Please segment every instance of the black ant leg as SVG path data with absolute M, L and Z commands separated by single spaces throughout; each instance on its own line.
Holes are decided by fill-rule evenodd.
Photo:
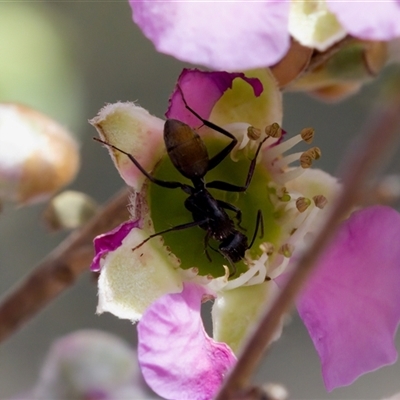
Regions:
M 238 142 L 236 137 L 232 134 L 226 130 L 211 122 L 203 118 L 194 110 L 188 105 L 185 98 L 181 88 L 178 84 L 177 87 L 181 94 L 182 99 L 186 108 L 195 116 L 202 122 L 202 124 L 226 136 L 233 140 L 227 146 L 209 160 L 207 171 L 211 170 L 221 163 L 231 152 Z
M 242 216 L 242 211 L 237 207 L 231 204 L 221 200 L 217 200 L 218 205 L 221 207 L 234 212 L 236 213 L 236 218 L 238 222 L 237 221 L 237 226 L 244 231 L 246 231 L 246 229 L 245 228 L 241 226 Z
M 188 185 L 184 184 L 180 182 L 172 181 L 166 181 L 158 179 L 154 177 L 145 170 L 140 164 L 132 155 L 125 151 L 103 140 L 94 137 L 93 139 L 126 155 L 141 172 L 152 182 L 160 186 L 167 188 L 175 189 L 176 188 L 180 188 L 188 194 L 192 194 L 192 188 Z
M 206 235 L 204 238 L 204 251 L 209 262 L 212 262 L 212 260 L 209 254 L 208 249 L 209 244 L 210 234 L 208 231 Z
M 214 181 L 210 182 L 205 185 L 207 188 L 211 188 L 228 191 L 235 192 L 242 192 L 246 191 L 251 182 L 255 169 L 257 158 L 260 151 L 263 143 L 268 139 L 266 138 L 261 142 L 259 144 L 255 156 L 252 160 L 249 169 L 245 184 L 244 186 L 240 186 L 229 183 L 222 181 Z
M 153 234 L 144 240 L 139 244 L 133 248 L 132 247 L 132 251 L 134 251 L 139 248 L 148 241 L 153 238 L 157 236 L 159 236 L 172 231 L 176 231 L 198 226 L 207 222 L 209 220 L 207 219 L 203 219 L 205 220 L 195 221 L 175 226 L 159 232 Z
M 218 153 L 212 157 L 209 161 L 208 165 L 207 172 L 211 170 L 217 166 L 230 154 L 237 143 L 237 140 L 235 139 L 228 145 Z
M 261 239 L 264 235 L 264 224 L 262 212 L 261 210 L 258 210 L 257 215 L 255 231 L 254 232 L 253 237 L 249 246 L 248 245 L 248 249 L 250 249 L 254 243 L 255 240 L 259 229 L 260 227 L 261 232 L 260 237 Z

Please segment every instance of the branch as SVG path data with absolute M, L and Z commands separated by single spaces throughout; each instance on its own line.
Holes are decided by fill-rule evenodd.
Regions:
M 78 230 L 73 232 L 57 247 L 30 273 L 7 294 L 0 304 L 0 342 L 7 338 L 63 291 L 72 285 L 83 272 L 87 271 L 93 257 L 93 237 L 108 231 L 130 217 L 127 208 L 129 201 L 129 189 L 123 189 L 102 208 L 97 213 L 85 226 Z
M 297 295 L 315 267 L 319 258 L 338 229 L 338 223 L 350 213 L 362 194 L 364 185 L 371 172 L 378 164 L 389 147 L 394 145 L 399 134 L 400 114 L 400 100 L 397 96 L 392 98 L 386 108 L 382 108 L 367 126 L 365 143 L 358 146 L 357 153 L 351 153 L 345 165 L 346 175 L 343 179 L 343 190 L 334 205 L 330 215 L 321 228 L 320 232 L 311 246 L 299 259 L 289 280 L 270 310 L 263 315 L 259 324 L 251 336 L 246 342 L 236 365 L 228 377 L 215 400 L 234 399 L 236 394 L 248 387 L 251 377 L 261 360 L 267 346 L 271 342 L 283 316 L 290 311 L 294 304 Z

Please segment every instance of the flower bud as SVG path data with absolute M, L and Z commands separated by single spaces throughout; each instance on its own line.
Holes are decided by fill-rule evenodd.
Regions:
M 32 390 L 24 395 L 23 399 L 122 399 L 147 398 L 146 389 L 139 372 L 136 353 L 123 341 L 117 337 L 108 333 L 95 330 L 82 330 L 70 334 L 57 340 L 52 346 L 42 368 L 38 382 Z
M 47 206 L 43 215 L 46 223 L 51 230 L 70 229 L 74 229 L 84 225 L 95 213 L 97 208 L 96 202 L 90 197 L 82 192 L 74 191 L 64 191 L 53 198 Z
M 354 39 L 343 46 L 314 69 L 308 72 L 287 87 L 288 90 L 297 91 L 308 91 L 323 100 L 328 101 L 340 100 L 358 91 L 363 84 L 374 79 L 385 65 L 388 59 L 388 53 L 387 44 L 383 42 L 363 41 Z
M 30 108 L 16 104 L 4 104 L 0 105 L 0 199 L 14 201 L 20 204 L 27 204 L 45 200 L 62 187 L 69 183 L 76 175 L 79 165 L 78 145 L 67 130 L 48 117 Z

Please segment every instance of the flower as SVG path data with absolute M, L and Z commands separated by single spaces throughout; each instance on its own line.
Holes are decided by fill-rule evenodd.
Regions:
M 169 1 L 159 2 L 130 0 L 134 20 L 159 51 L 173 56 L 181 60 L 217 69 L 228 70 L 244 70 L 274 65 L 286 54 L 290 46 L 290 35 L 303 45 L 323 51 L 348 34 L 363 40 L 387 41 L 400 36 L 400 4 L 395 0 L 380 2 L 341 2 L 330 0 L 309 1 L 305 0 L 292 2 L 268 0 L 249 4 L 237 2 L 199 2 L 191 1 L 179 2 Z
M 109 311 L 122 318 L 139 320 L 139 358 L 147 383 L 163 397 L 176 398 L 174 394 L 184 392 L 181 398 L 208 399 L 215 393 L 224 374 L 234 361 L 231 351 L 237 353 L 250 327 L 278 293 L 281 281 L 324 218 L 340 189 L 338 181 L 322 171 L 309 168 L 321 155 L 317 147 L 293 154 L 287 153 L 299 142 L 311 143 L 314 133 L 310 128 L 303 129 L 299 135 L 288 139 L 279 126 L 281 118 L 281 99 L 274 80 L 266 70 L 254 71 L 248 75 L 184 70 L 178 81 L 179 87 L 171 96 L 167 117 L 178 119 L 198 129 L 213 154 L 224 148 L 221 136 L 200 123 L 185 106 L 181 96 L 199 114 L 234 134 L 238 142 L 228 158 L 206 174 L 207 181 L 245 182 L 255 150 L 267 134 L 252 181 L 245 193 L 217 190 L 214 197 L 242 210 L 242 223 L 248 238 L 255 237 L 254 244 L 237 265 L 234 275 L 225 256 L 211 250 L 219 245 L 218 241 L 209 244 L 211 263 L 203 253 L 208 251 L 204 230 L 194 227 L 154 237 L 141 245 L 150 235 L 190 221 L 190 213 L 183 208 L 187 193 L 146 182 L 138 168 L 125 154 L 128 153 L 158 180 L 176 182 L 184 179 L 163 152 L 162 122 L 136 105 L 120 103 L 106 106 L 92 122 L 104 140 L 123 151 L 108 147 L 121 176 L 135 191 L 132 203 L 132 220 L 95 239 L 96 255 L 91 269 L 100 271 L 98 312 Z M 324 378 L 328 389 L 350 383 L 363 373 L 395 361 L 393 335 L 400 319 L 398 284 L 400 277 L 396 242 L 400 227 L 400 215 L 390 208 L 377 206 L 354 213 L 342 226 L 340 233 L 323 258 L 320 266 L 298 301 L 298 308 L 321 358 Z M 213 341 L 205 335 L 200 323 L 200 302 L 213 298 Z M 255 236 L 257 210 L 261 210 L 264 223 L 264 237 Z M 179 380 L 172 370 L 179 353 Z M 356 336 L 366 325 L 367 329 L 358 342 Z M 199 382 L 210 382 L 209 388 L 199 388 Z M 359 304 L 365 305 L 372 312 L 364 313 Z M 380 326 L 374 330 L 370 328 L 376 323 Z M 337 309 L 338 298 L 342 307 Z M 380 285 L 376 292 L 375 281 Z
M 35 400 L 64 399 L 117 400 L 123 398 L 138 398 L 145 399 L 150 397 L 138 369 L 136 352 L 129 347 L 126 343 L 117 337 L 105 332 L 94 330 L 83 330 L 74 332 L 59 339 L 53 344 L 46 358 L 37 383 L 30 391 L 19 395 L 13 399 Z
M 185 200 L 183 192 L 145 184 L 144 176 L 126 156 L 118 151 L 113 150 L 111 154 L 122 177 L 135 191 L 132 209 L 133 216 L 131 221 L 112 232 L 102 235 L 95 240 L 96 256 L 91 269 L 100 271 L 98 312 L 109 311 L 123 318 L 138 320 L 149 305 L 163 294 L 182 292 L 183 281 L 201 274 L 206 282 L 208 274 L 224 276 L 223 257 L 217 252 L 213 258 L 213 263 L 209 263 L 206 257 L 199 260 L 198 254 L 202 254 L 204 249 L 204 235 L 201 229 L 189 229 L 163 238 L 167 246 L 163 245 L 160 237 L 156 237 L 132 253 L 133 248 L 154 232 L 153 224 L 157 231 L 189 221 L 190 215 L 183 213 Z M 187 95 L 186 100 L 197 110 L 207 116 L 212 112 L 212 120 L 223 126 L 239 111 L 255 126 L 265 126 L 281 119 L 281 96 L 271 75 L 266 71 L 260 71 L 261 82 L 256 78 L 246 77 L 242 74 L 212 73 L 185 70 L 180 77 L 180 86 Z M 177 182 L 183 178 L 165 157 L 160 163 L 164 149 L 162 134 L 163 122 L 138 106 L 126 102 L 106 106 L 93 121 L 102 138 L 135 156 L 142 166 L 150 172 L 157 165 L 160 174 L 167 174 L 166 179 L 176 178 Z M 248 123 L 233 126 L 242 136 L 241 150 L 235 152 L 239 162 L 217 167 L 231 177 L 233 164 L 245 180 L 243 165 L 248 170 L 249 162 L 245 153 L 255 144 L 247 136 Z M 241 201 L 244 222 L 254 227 L 256 215 L 253 206 L 266 207 L 263 197 L 255 196 L 253 203 Z M 180 97 L 175 93 L 172 97 L 168 117 L 178 118 L 189 123 L 193 122 L 193 116 L 186 110 L 182 110 Z M 263 180 L 265 174 L 260 170 L 255 173 L 253 181 Z M 149 215 L 148 190 L 150 191 L 151 221 Z M 194 247 L 188 250 L 187 241 L 191 242 Z M 211 135 L 207 130 L 202 129 L 205 136 Z M 206 95 L 210 102 L 201 101 Z M 224 92 L 225 97 L 215 104 Z M 179 269 L 180 264 L 184 266 L 185 270 Z M 246 196 L 252 191 L 250 187 Z

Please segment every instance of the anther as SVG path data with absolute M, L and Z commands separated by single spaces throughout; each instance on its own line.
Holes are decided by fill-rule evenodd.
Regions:
M 284 202 L 289 202 L 291 199 L 291 197 L 286 187 L 283 186 L 278 189 L 277 190 L 276 194 L 279 199 L 280 200 Z
M 311 203 L 311 200 L 308 198 L 303 197 L 299 197 L 296 201 L 296 206 L 297 210 L 301 213 L 307 210 Z
M 307 151 L 303 153 L 302 154 L 300 157 L 300 164 L 302 168 L 306 169 L 311 167 L 312 165 L 313 158 Z
M 315 132 L 313 128 L 309 127 L 301 130 L 300 134 L 302 139 L 308 144 L 310 144 L 313 140 L 314 136 L 314 132 Z
M 302 168 L 310 168 L 312 164 L 313 160 L 318 160 L 321 156 L 321 152 L 319 148 L 318 147 L 314 147 L 304 152 L 300 157 L 300 163 Z
M 320 148 L 316 147 L 314 147 L 308 150 L 308 151 L 311 156 L 314 160 L 318 160 L 321 156 L 321 152 Z
M 260 243 L 259 247 L 261 251 L 269 256 L 270 256 L 274 253 L 275 249 L 273 244 L 268 242 L 265 242 L 261 244 Z
M 317 195 L 313 197 L 313 199 L 314 203 L 317 208 L 322 209 L 325 207 L 328 202 L 327 198 L 325 196 L 321 195 Z
M 250 140 L 258 140 L 261 136 L 261 130 L 255 127 L 251 126 L 250 125 L 247 129 L 247 135 Z
M 284 257 L 289 258 L 292 256 L 294 250 L 294 246 L 292 244 L 288 243 L 284 244 L 279 248 L 278 253 L 282 254 Z
M 280 138 L 282 135 L 282 130 L 279 124 L 277 123 L 273 123 L 265 128 L 265 132 L 267 136 L 275 138 Z

